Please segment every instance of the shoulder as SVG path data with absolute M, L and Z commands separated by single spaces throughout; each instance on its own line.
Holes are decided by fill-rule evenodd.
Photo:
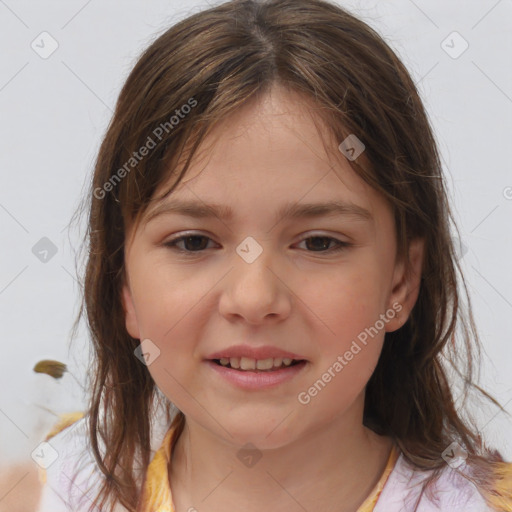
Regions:
M 42 497 L 37 512 L 61 512 L 75 510 L 87 510 L 97 494 L 103 477 L 98 468 L 90 447 L 87 422 L 87 417 L 82 413 L 75 413 L 67 415 L 63 415 L 46 437 L 44 441 L 38 445 L 39 454 L 40 478 L 43 484 Z
M 42 494 L 37 512 L 52 512 L 87 511 L 98 494 L 104 477 L 97 464 L 91 448 L 87 414 L 83 412 L 76 412 L 61 415 L 58 421 L 38 446 L 34 452 L 42 457 L 38 460 L 40 479 L 43 485 Z M 152 426 L 151 441 L 151 451 L 153 455 L 160 446 L 168 429 L 167 421 L 163 409 L 157 404 L 155 416 Z M 115 512 L 126 512 L 125 508 L 117 502 L 114 507 Z M 106 448 L 100 441 L 100 450 L 104 453 Z
M 496 512 L 488 504 L 476 486 L 464 476 L 471 470 L 464 464 L 457 468 L 453 468 L 447 465 L 442 469 L 439 477 L 432 485 L 430 489 L 421 494 L 423 484 L 433 471 L 421 470 L 412 467 L 401 453 L 381 493 L 374 512 L 388 512 L 392 510 L 426 512 Z

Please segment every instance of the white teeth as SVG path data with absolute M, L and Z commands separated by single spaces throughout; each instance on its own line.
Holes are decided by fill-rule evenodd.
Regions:
M 231 368 L 243 370 L 270 370 L 273 368 L 278 368 L 284 366 L 289 367 L 294 359 L 288 358 L 270 358 L 258 360 L 246 357 L 237 358 L 239 357 L 224 358 L 226 357 L 218 359 L 222 366 L 231 366 Z
M 256 368 L 261 370 L 265 370 L 269 369 L 273 367 L 273 358 L 270 358 L 262 360 L 257 360 L 256 363 Z
M 257 360 L 244 357 L 240 357 L 240 367 L 243 371 L 244 370 L 256 369 L 256 361 Z

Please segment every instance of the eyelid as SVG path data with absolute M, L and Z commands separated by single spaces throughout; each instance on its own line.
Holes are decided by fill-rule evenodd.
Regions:
M 201 232 L 195 231 L 189 230 L 191 231 L 182 231 L 178 232 L 173 235 L 168 239 L 167 238 L 167 242 L 172 241 L 174 241 L 182 238 L 191 237 L 203 237 L 208 238 L 213 240 L 213 238 L 208 234 Z
M 311 230 L 313 231 L 308 231 L 304 233 L 300 236 L 300 241 L 310 238 L 323 237 L 336 239 L 341 242 L 350 243 L 348 240 L 343 240 L 344 235 L 337 233 L 332 233 L 325 231 L 319 231 Z M 345 238 L 349 238 L 346 235 Z

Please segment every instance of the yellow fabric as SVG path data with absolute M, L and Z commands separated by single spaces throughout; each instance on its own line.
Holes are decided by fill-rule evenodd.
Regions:
M 174 436 L 177 428 L 171 427 L 168 431 L 159 450 L 156 453 L 148 468 L 148 471 L 138 512 L 176 512 L 173 505 L 171 491 L 169 487 L 169 480 L 168 469 L 171 456 L 172 447 L 175 441 Z M 383 474 L 371 493 L 356 512 L 372 512 L 383 488 L 391 472 L 394 467 L 399 454 L 398 448 L 394 446 L 390 454 Z
M 154 456 L 148 468 L 138 512 L 175 512 L 172 500 L 171 490 L 169 484 L 168 466 L 171 458 L 171 449 L 175 440 L 173 435 L 177 432 L 176 427 L 171 427 L 165 436 L 161 446 Z
M 52 427 L 51 431 L 46 435 L 45 440 L 46 441 L 74 423 L 84 417 L 85 413 L 81 411 L 75 411 L 77 412 L 66 413 L 59 415 L 59 419 L 56 424 Z
M 512 463 L 503 463 L 501 462 L 497 464 L 495 472 L 496 478 L 494 488 L 495 493 L 487 497 L 488 500 L 492 507 L 501 512 L 512 512 Z
M 386 466 L 382 475 L 379 481 L 376 485 L 374 489 L 368 497 L 358 509 L 357 512 L 372 512 L 375 506 L 383 488 L 390 474 L 394 467 L 399 455 L 399 451 L 396 445 L 393 445 L 393 449 L 392 449 L 387 462 Z

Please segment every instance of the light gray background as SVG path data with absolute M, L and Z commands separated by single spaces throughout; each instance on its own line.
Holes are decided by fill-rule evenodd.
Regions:
M 84 408 L 82 385 L 86 369 L 87 334 L 83 325 L 73 352 L 68 351 L 70 330 L 78 308 L 79 287 L 75 279 L 74 253 L 84 228 L 68 231 L 67 226 L 82 194 L 121 86 L 140 52 L 172 23 L 208 4 L 203 1 L 52 1 L 0 0 L 0 168 L 1 172 L 0 205 L 1 240 L 0 295 L 2 354 L 0 361 L 0 463 L 29 457 L 58 414 Z M 418 85 L 438 138 L 463 244 L 462 260 L 484 348 L 481 383 L 512 411 L 512 278 L 510 269 L 511 255 L 512 176 L 510 160 L 512 125 L 512 0 L 414 2 L 406 0 L 385 1 L 339 1 L 379 31 L 402 58 Z M 480 426 L 490 442 L 498 445 L 510 460 L 512 423 L 502 412 L 478 407 Z M 67 363 L 71 372 L 59 381 L 32 371 L 34 364 L 45 357 Z M 58 49 L 45 60 L 30 47 L 45 30 L 58 42 Z M 31 250 L 42 237 L 48 237 L 58 250 L 45 264 Z M 454 30 L 470 45 L 458 58 L 452 58 L 464 43 L 450 35 L 445 44 L 453 47 L 451 57 L 441 45 Z

